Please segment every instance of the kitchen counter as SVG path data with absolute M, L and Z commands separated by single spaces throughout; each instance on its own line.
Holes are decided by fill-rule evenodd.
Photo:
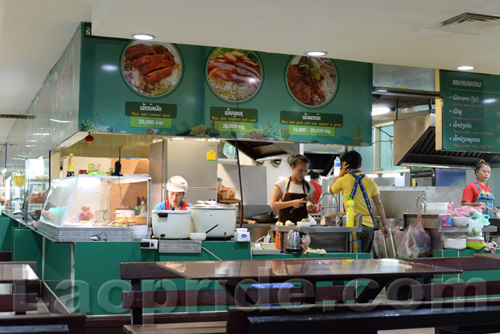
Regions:
M 120 280 L 119 263 L 124 262 L 183 261 L 212 261 L 220 259 L 225 260 L 278 259 L 305 258 L 330 258 L 347 257 L 355 259 L 362 259 L 369 258 L 370 254 L 329 253 L 325 255 L 309 254 L 296 255 L 288 254 L 264 255 L 252 255 L 250 242 L 218 241 L 202 241 L 202 252 L 198 254 L 159 254 L 156 250 L 148 249 L 141 249 L 139 241 L 123 242 L 68 242 L 62 243 L 53 241 L 29 227 L 2 213 L 0 220 L 0 250 L 5 251 L 12 251 L 12 261 L 36 261 L 38 265 L 38 276 L 43 277 L 44 281 L 72 312 L 84 312 L 90 315 L 123 314 L 128 312 L 121 307 L 121 291 L 128 290 L 128 283 Z M 177 279 L 163 282 L 165 289 L 197 289 L 198 285 L 183 279 Z M 156 284 L 153 280 L 147 284 Z M 207 282 L 199 282 L 206 286 Z
M 361 231 L 361 224 L 355 227 L 335 226 L 313 225 L 308 227 L 288 226 L 278 226 L 272 225 L 270 230 L 279 234 L 281 250 L 285 250 L 285 242 L 287 233 L 291 230 L 298 230 L 309 234 L 311 241 L 310 247 L 313 248 L 324 249 L 328 252 L 337 253 L 349 253 L 353 250 L 352 241 L 352 233 Z M 361 215 L 357 215 L 359 219 Z

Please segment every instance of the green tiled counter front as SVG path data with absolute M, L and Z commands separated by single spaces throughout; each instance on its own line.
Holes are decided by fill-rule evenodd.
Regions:
M 500 280 L 500 272 L 496 270 L 487 270 L 485 271 L 466 271 L 461 274 L 447 275 L 435 275 L 432 283 L 441 283 L 445 282 L 452 283 L 457 282 L 480 281 L 485 281 Z M 433 250 L 433 257 L 471 257 L 478 253 L 488 253 L 483 250 L 475 250 L 471 249 L 457 250 L 443 249 L 445 250 Z M 496 253 L 500 253 L 500 249 L 496 249 Z
M 14 261 L 37 261 L 37 274 L 39 278 L 43 279 L 43 268 L 42 264 L 43 244 L 43 238 L 39 234 L 35 232 L 30 229 L 23 227 L 13 228 L 13 236 L 12 259 Z
M 250 243 L 229 241 L 203 241 L 201 254 L 159 254 L 157 250 L 141 249 L 139 242 L 91 242 L 57 243 L 50 240 L 8 216 L 2 215 L 0 222 L 0 241 L 4 249 L 13 251 L 13 261 L 38 261 L 38 275 L 53 291 L 71 312 L 84 312 L 90 315 L 121 314 L 129 312 L 121 307 L 121 292 L 130 289 L 129 282 L 120 280 L 120 262 L 186 261 L 249 260 L 287 259 L 296 258 L 351 258 L 355 259 L 370 258 L 370 254 L 330 253 L 325 255 L 309 254 L 298 255 L 284 254 L 251 256 Z M 150 290 L 154 288 L 173 289 L 181 289 L 220 288 L 219 283 L 212 281 L 191 281 L 184 279 L 174 279 L 170 280 L 143 280 L 143 289 Z M 175 309 L 176 312 L 187 311 L 202 311 L 217 310 L 213 307 L 189 307 L 191 308 Z M 164 309 L 151 309 L 146 312 L 173 311 Z M 326 285 L 332 282 L 321 282 Z
M 12 251 L 13 247 L 13 229 L 19 227 L 19 222 L 2 213 L 0 217 L 0 251 Z

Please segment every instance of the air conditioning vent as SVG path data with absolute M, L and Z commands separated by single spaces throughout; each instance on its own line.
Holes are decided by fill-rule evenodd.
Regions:
M 468 22 L 481 22 L 486 23 L 497 20 L 500 20 L 500 16 L 485 15 L 481 14 L 469 13 L 463 13 L 461 14 L 456 16 L 442 22 L 441 21 L 441 26 L 445 26 L 455 24 L 460 24 Z
M 440 29 L 445 31 L 468 34 L 478 34 L 482 33 L 482 32 L 500 24 L 500 16 L 488 15 L 481 14 L 471 13 L 466 12 L 441 22 L 440 25 Z

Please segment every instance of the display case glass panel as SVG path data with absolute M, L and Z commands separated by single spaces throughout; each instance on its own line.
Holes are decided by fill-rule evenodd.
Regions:
M 11 214 L 16 215 L 22 215 L 22 210 L 24 205 L 25 195 L 25 175 L 23 171 L 18 171 L 13 173 L 10 179 L 10 185 L 9 189 L 10 191 L 10 195 L 9 210 Z
M 98 240 L 121 241 L 130 241 L 133 237 L 133 225 L 147 225 L 149 219 L 150 177 L 92 176 L 86 175 L 79 175 L 53 181 L 43 208 L 40 220 L 37 225 L 42 230 L 51 235 L 58 241 L 94 241 Z M 146 209 L 144 213 L 136 212 L 137 201 L 145 201 Z
M 26 185 L 25 212 L 26 216 L 25 221 L 29 222 L 32 219 L 39 219 L 42 208 L 45 202 L 50 185 L 49 176 L 49 159 L 28 159 L 26 162 Z

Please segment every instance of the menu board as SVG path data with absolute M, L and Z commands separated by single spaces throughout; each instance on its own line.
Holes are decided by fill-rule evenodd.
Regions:
M 494 152 L 500 152 L 500 76 L 448 71 L 440 71 L 441 94 L 443 99 L 442 132 L 442 148 L 446 150 L 455 151 Z
M 95 37 L 89 33 L 88 24 L 82 30 L 80 99 L 79 112 L 79 131 L 133 133 L 142 134 L 245 139 L 252 140 L 310 142 L 352 145 L 371 145 L 371 116 L 372 64 L 331 59 L 269 53 L 223 47 L 206 47 L 154 41 L 136 41 Z

